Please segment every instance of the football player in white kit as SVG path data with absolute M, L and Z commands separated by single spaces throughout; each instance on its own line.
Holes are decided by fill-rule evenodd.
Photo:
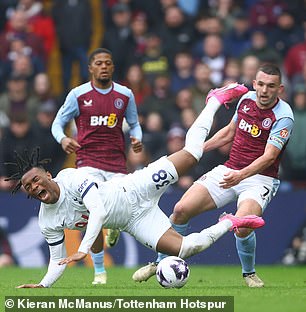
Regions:
M 64 169 L 53 180 L 50 173 L 43 168 L 44 161 L 39 161 L 39 149 L 34 150 L 31 155 L 25 152 L 23 156 L 16 154 L 16 162 L 17 172 L 8 179 L 16 179 L 18 183 L 12 192 L 16 191 L 22 186 L 29 196 L 41 201 L 39 216 L 39 226 L 50 248 L 50 260 L 47 273 L 38 284 L 25 284 L 17 287 L 21 288 L 33 288 L 50 287 L 62 274 L 68 263 L 84 259 L 102 228 L 118 228 L 129 233 L 144 245 L 153 250 L 185 258 L 189 257 L 206 249 L 229 230 L 241 228 L 258 228 L 264 226 L 264 220 L 260 217 L 251 215 L 240 218 L 228 214 L 222 217 L 218 223 L 198 233 L 193 233 L 183 237 L 172 228 L 169 219 L 158 206 L 158 201 L 169 185 L 175 183 L 181 175 L 197 163 L 203 152 L 203 144 L 211 127 L 214 115 L 221 104 L 215 97 L 210 97 L 204 109 L 187 133 L 185 147 L 181 150 L 169 156 L 162 157 L 145 168 L 117 179 L 101 182 L 78 169 Z M 86 231 L 77 253 L 67 257 L 64 241 L 64 232 L 66 228 Z M 236 83 L 225 86 L 224 91 L 229 93 L 229 99 L 237 98 L 248 90 L 244 87 Z

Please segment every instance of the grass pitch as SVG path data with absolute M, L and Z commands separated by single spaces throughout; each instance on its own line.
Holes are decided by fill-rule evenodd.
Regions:
M 108 269 L 108 283 L 104 285 L 91 285 L 93 272 L 91 268 L 79 267 L 67 268 L 61 279 L 51 289 L 15 289 L 17 285 L 28 283 L 36 283 L 40 281 L 47 269 L 25 269 L 14 267 L 0 270 L 0 311 L 4 311 L 4 296 L 11 296 L 170 296 L 234 296 L 234 312 L 241 312 L 288 312 L 306 312 L 306 266 L 293 267 L 275 266 L 258 266 L 257 271 L 265 283 L 265 287 L 260 289 L 252 289 L 245 286 L 238 266 L 200 266 L 190 265 L 191 273 L 188 283 L 182 289 L 163 289 L 153 276 L 149 281 L 140 284 L 132 281 L 131 276 L 135 270 L 121 267 L 113 267 Z

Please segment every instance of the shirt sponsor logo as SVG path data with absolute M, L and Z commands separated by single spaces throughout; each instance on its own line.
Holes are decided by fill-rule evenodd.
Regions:
M 81 193 L 87 185 L 88 183 L 88 179 L 85 179 L 80 185 L 78 189 L 79 192 Z
M 287 138 L 289 134 L 289 131 L 285 128 L 280 131 L 280 136 L 283 138 Z
M 272 122 L 271 118 L 265 118 L 262 123 L 263 128 L 268 129 L 271 127 L 272 123 Z
M 91 116 L 90 119 L 90 126 L 105 126 L 109 128 L 113 128 L 117 125 L 118 121 L 117 117 L 115 113 L 112 113 L 108 116 Z
M 114 106 L 118 109 L 122 109 L 124 105 L 124 101 L 120 98 L 116 98 L 118 99 L 115 99 L 114 104 Z
M 252 137 L 259 137 L 261 135 L 261 131 L 259 127 L 255 124 L 250 124 L 243 119 L 241 119 L 239 123 L 239 129 L 240 129 L 251 134 Z

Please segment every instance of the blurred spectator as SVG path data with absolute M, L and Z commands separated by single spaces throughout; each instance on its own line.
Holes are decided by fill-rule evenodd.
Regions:
M 182 89 L 176 93 L 175 102 L 175 107 L 172 112 L 172 123 L 181 123 L 181 115 L 183 110 L 190 108 L 192 109 L 192 103 L 193 98 L 192 97 L 192 93 L 190 89 L 186 88 Z M 188 128 L 185 129 L 188 130 Z
M 142 60 L 141 59 L 145 52 L 146 46 L 146 41 L 148 30 L 147 15 L 143 12 L 135 12 L 132 17 L 131 26 L 133 45 L 133 59 L 136 61 Z
M 40 147 L 41 158 L 51 158 L 52 161 L 46 165 L 46 169 L 52 173 L 52 176 L 56 176 L 57 173 L 62 169 L 64 162 L 66 158 L 66 154 L 61 147 L 54 138 L 51 133 L 51 129 L 52 123 L 54 119 L 58 109 L 55 103 L 52 99 L 43 101 L 38 109 L 36 117 L 36 122 L 33 128 L 35 133 L 36 141 L 36 145 Z
M 175 99 L 173 94 L 170 89 L 170 81 L 169 77 L 164 75 L 159 75 L 161 76 L 156 77 L 153 85 L 152 94 L 146 98 L 143 105 L 139 109 L 140 114 L 147 116 L 149 112 L 158 112 L 162 116 L 163 122 L 165 129 L 168 129 L 172 120 L 171 113 L 175 106 Z
M 43 5 L 41 1 L 35 0 L 19 0 L 15 10 L 20 10 L 25 12 L 27 19 L 28 31 L 35 34 L 42 39 L 44 48 L 45 54 L 48 57 L 50 54 L 54 45 L 55 39 L 55 29 L 53 19 L 45 13 Z
M 49 77 L 46 73 L 40 73 L 35 76 L 33 84 L 33 95 L 38 103 L 43 103 L 47 101 L 50 101 L 54 103 L 54 105 L 58 106 L 58 104 L 55 98 L 52 93 L 51 87 L 51 83 Z
M 10 65 L 10 74 L 16 76 L 21 76 L 25 78 L 28 82 L 30 89 L 33 85 L 33 82 L 35 75 L 45 70 L 41 67 L 39 63 L 34 63 L 32 58 L 28 55 L 23 54 L 19 54 L 15 59 L 13 59 Z
M 180 89 L 186 88 L 194 84 L 195 80 L 193 75 L 194 65 L 192 55 L 187 51 L 180 51 L 175 55 L 174 62 L 174 70 L 171 71 L 170 76 L 171 74 L 170 80 L 171 78 L 171 89 L 173 93 L 177 93 Z
M 88 0 L 54 0 L 53 3 L 52 14 L 55 24 L 59 46 L 62 66 L 63 84 L 63 96 L 67 93 L 70 88 L 72 70 L 72 66 L 75 61 L 78 61 L 79 65 L 81 83 L 88 81 L 88 74 L 87 53 L 90 46 L 92 33 L 91 20 L 92 22 L 91 13 L 91 7 Z
M 114 76 L 114 80 L 119 82 L 123 81 L 130 61 L 134 57 L 133 52 L 133 40 L 131 26 L 131 11 L 128 5 L 123 3 L 118 3 L 113 6 L 111 11 L 112 15 L 113 26 L 105 30 L 103 41 L 102 39 L 102 47 L 106 48 L 112 51 L 113 59 L 116 69 Z
M 5 27 L 6 23 L 7 13 L 7 11 L 9 7 L 13 7 L 17 5 L 18 0 L 4 0 L 0 1 L 0 32 L 2 32 Z
M 236 6 L 237 1 L 229 0 L 219 0 L 217 1 L 209 1 L 210 5 L 210 14 L 216 16 L 221 20 L 224 27 L 225 32 L 232 29 L 233 21 L 234 21 L 234 17 L 233 15 L 235 14 Z
M 0 268 L 1 268 L 13 265 L 14 263 L 11 247 L 6 234 L 3 228 L 1 226 L 0 229 Z
M 285 251 L 285 254 L 281 262 L 285 265 L 297 265 L 306 264 L 306 224 L 304 224 L 301 229 L 297 232 L 292 241 L 289 248 Z
M 211 70 L 207 64 L 203 63 L 199 63 L 195 65 L 194 74 L 195 80 L 195 84 L 189 88 L 192 94 L 192 107 L 199 116 L 200 113 L 203 109 L 206 97 L 208 93 L 214 86 L 213 82 L 211 80 Z
M 152 94 L 152 90 L 150 85 L 144 76 L 144 72 L 139 64 L 133 64 L 131 65 L 130 65 L 127 71 L 126 78 L 124 84 L 128 87 L 133 91 L 135 97 L 135 101 L 137 106 L 141 106 L 144 102 L 145 98 Z
M 298 75 L 302 73 L 304 64 L 306 63 L 306 27 L 304 30 L 304 41 L 300 43 L 298 43 L 292 46 L 288 51 L 285 57 L 284 63 L 284 67 L 287 75 L 289 79 L 291 79 L 296 75 Z
M 40 59 L 45 60 L 47 59 L 43 46 L 43 40 L 36 35 L 28 30 L 27 18 L 25 12 L 21 11 L 22 10 L 18 10 L 13 12 L 8 22 L 9 25 L 8 29 L 4 30 L 0 35 L 0 58 L 5 60 L 10 50 L 11 41 L 16 38 L 21 38 L 24 42 L 26 47 L 30 47 L 33 55 L 40 57 Z
M 34 120 L 37 112 L 38 106 L 37 101 L 30 95 L 27 80 L 22 76 L 11 75 L 7 83 L 7 91 L 3 93 L 0 97 L 0 111 L 3 111 L 6 115 L 23 114 L 28 114 L 32 121 Z
M 226 84 L 230 82 L 236 82 L 240 79 L 241 75 L 241 68 L 239 60 L 235 58 L 231 58 L 229 59 L 228 59 L 224 69 L 224 79 L 223 83 Z
M 161 24 L 159 31 L 161 37 L 164 53 L 167 55 L 170 66 L 170 68 L 174 69 L 174 59 L 176 54 L 180 51 L 188 49 L 193 41 L 193 29 L 191 23 L 178 6 L 169 6 L 165 11 L 165 15 L 164 19 Z
M 291 80 L 292 84 L 292 86 L 299 85 L 300 85 L 304 84 L 306 87 L 306 62 L 304 62 L 301 73 L 294 75 Z
M 251 47 L 251 33 L 250 24 L 247 16 L 245 12 L 241 11 L 237 11 L 234 15 L 233 28 L 225 34 L 224 39 L 224 51 L 226 51 L 226 55 L 230 57 L 234 57 L 236 58 L 240 57 L 243 53 Z
M 165 145 L 166 147 L 166 139 L 165 141 L 166 136 L 164 128 L 162 116 L 157 112 L 150 112 L 147 116 L 143 128 L 143 143 L 146 149 L 146 151 L 150 156 L 150 160 L 153 161 L 157 159 L 166 154 Z
M 295 19 L 291 12 L 287 11 L 283 11 L 277 18 L 277 26 L 272 29 L 269 33 L 268 37 L 271 46 L 275 48 L 279 54 L 283 57 L 286 55 L 290 47 L 298 43 L 303 42 L 304 38 L 304 33 L 301 25 L 295 23 Z
M 206 63 L 211 70 L 210 78 L 213 83 L 217 86 L 221 86 L 223 79 L 223 72 L 227 59 L 223 47 L 223 42 L 220 36 L 211 34 L 212 35 L 207 35 L 204 39 L 202 43 L 202 50 L 200 58 L 201 62 Z
M 250 7 L 250 20 L 252 28 L 259 28 L 257 27 L 263 28 L 268 31 L 272 29 L 273 27 L 277 25 L 277 19 L 280 14 L 288 8 L 288 6 L 285 1 L 279 0 L 260 0 Z
M 253 90 L 253 81 L 255 78 L 256 73 L 260 65 L 260 61 L 257 56 L 253 55 L 249 55 L 242 58 L 241 63 L 241 76 L 239 80 L 239 83 L 241 83 L 245 85 L 249 90 Z
M 276 50 L 269 45 L 266 33 L 263 29 L 257 29 L 252 33 L 251 40 L 251 47 L 242 54 L 242 58 L 249 55 L 253 55 L 257 57 L 260 61 L 264 63 L 266 62 L 270 63 L 281 64 L 281 57 Z
M 181 123 L 184 129 L 186 129 L 186 131 L 189 129 L 197 117 L 197 115 L 195 111 L 190 106 L 189 108 L 185 108 L 181 111 L 180 118 Z
M 0 175 L 2 181 L 4 176 L 5 177 L 11 176 L 14 172 L 15 168 L 11 166 L 6 166 L 2 163 L 11 162 L 12 159 L 14 159 L 15 151 L 22 154 L 25 148 L 29 150 L 37 146 L 37 138 L 28 118 L 27 114 L 21 112 L 19 113 L 15 113 L 10 115 L 10 124 L 8 128 L 4 129 L 2 139 L 0 142 L 0 158 L 2 161 L 0 165 Z M 11 183 L 4 183 L 2 186 L 4 190 L 8 190 L 12 187 Z
M 161 38 L 155 33 L 149 33 L 147 36 L 146 47 L 144 55 L 141 61 L 142 68 L 146 77 L 152 86 L 155 79 L 158 75 L 167 74 L 169 70 L 169 66 L 168 59 L 164 52 L 162 47 Z
M 223 27 L 221 21 L 218 17 L 201 13 L 197 17 L 194 24 L 194 33 L 195 31 L 194 39 L 192 44 L 193 48 L 193 53 L 196 57 L 197 56 L 201 55 L 202 51 L 203 40 L 206 36 L 211 34 L 216 35 L 222 36 L 223 32 Z
M 295 123 L 293 132 L 283 156 L 282 163 L 282 178 L 285 180 L 290 181 L 294 184 L 302 183 L 305 188 L 306 186 L 306 143 L 305 136 L 306 114 L 306 84 L 296 85 L 293 90 L 293 108 Z
M 45 65 L 43 60 L 38 56 L 34 54 L 31 48 L 32 47 L 26 46 L 25 42 L 20 36 L 16 35 L 11 39 L 8 53 L 6 56 L 4 60 L 4 65 L 6 68 L 6 72 L 8 73 L 12 72 L 13 63 L 18 61 L 17 60 L 17 59 L 23 56 L 25 56 L 29 58 L 30 64 L 29 68 L 30 67 L 31 67 L 33 72 L 40 72 L 45 70 Z

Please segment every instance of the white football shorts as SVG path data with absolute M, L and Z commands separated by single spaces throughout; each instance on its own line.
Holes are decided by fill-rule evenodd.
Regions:
M 177 172 L 172 162 L 167 159 L 167 157 L 163 157 L 144 168 L 124 177 L 122 185 L 126 191 L 127 200 L 132 207 L 132 215 L 127 225 L 122 230 L 126 231 L 136 238 L 141 243 L 155 251 L 156 251 L 156 246 L 161 236 L 172 226 L 168 218 L 163 211 L 159 208 L 158 203 L 161 196 L 166 190 L 170 184 L 177 182 L 178 178 Z
M 78 170 L 81 171 L 86 172 L 84 173 L 89 174 L 94 177 L 98 179 L 100 180 L 98 181 L 107 181 L 114 178 L 119 178 L 125 176 L 125 175 L 126 174 L 107 171 L 100 169 L 88 166 L 83 166 L 85 167 L 79 167 Z
M 195 183 L 198 183 L 206 187 L 217 207 L 218 208 L 222 207 L 236 200 L 237 200 L 237 208 L 239 203 L 246 199 L 254 199 L 261 207 L 263 212 L 271 200 L 275 195 L 281 182 L 278 179 L 258 174 L 254 175 L 243 180 L 237 185 L 226 190 L 218 185 L 223 179 L 224 174 L 229 171 L 233 170 L 223 165 L 219 165 L 198 179 Z

